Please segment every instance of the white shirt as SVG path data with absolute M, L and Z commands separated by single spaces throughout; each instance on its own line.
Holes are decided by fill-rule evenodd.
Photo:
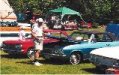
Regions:
M 40 27 L 39 28 L 37 23 L 35 23 L 32 28 L 33 28 L 32 31 L 35 36 L 43 36 L 43 27 L 42 26 Z

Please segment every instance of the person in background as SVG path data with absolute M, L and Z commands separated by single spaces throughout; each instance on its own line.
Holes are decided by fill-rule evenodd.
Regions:
M 31 33 L 33 37 L 35 45 L 35 56 L 34 54 L 35 59 L 33 60 L 34 64 L 34 65 L 38 66 L 42 65 L 42 64 L 38 62 L 39 55 L 41 51 L 42 49 L 43 51 L 43 19 L 41 18 L 37 19 L 36 18 L 36 23 L 33 24 L 32 31 Z
M 17 15 L 17 20 L 20 21 L 20 22 L 25 20 L 25 16 L 24 15 L 20 10 Z
M 25 27 L 21 26 L 20 28 L 19 35 L 20 40 L 25 40 L 25 30 L 24 32 Z
M 51 29 L 53 29 L 56 22 L 56 15 L 52 15 L 51 18 Z
M 36 17 L 34 15 L 30 21 L 31 26 L 31 28 L 33 24 L 36 23 Z
M 31 20 L 33 16 L 33 12 L 31 8 L 27 8 L 25 12 L 26 18 L 26 22 L 27 20 L 29 24 L 30 23 L 30 19 Z
M 30 21 L 32 24 L 36 23 L 36 17 L 34 15 Z

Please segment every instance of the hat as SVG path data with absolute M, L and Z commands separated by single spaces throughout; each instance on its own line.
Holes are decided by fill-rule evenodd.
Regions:
M 38 22 L 43 22 L 43 19 L 41 18 L 35 20 Z

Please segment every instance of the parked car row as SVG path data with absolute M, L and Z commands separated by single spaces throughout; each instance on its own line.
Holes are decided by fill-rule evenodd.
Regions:
M 110 33 L 105 33 L 86 31 L 74 32 L 70 35 L 68 35 L 65 31 L 55 30 L 45 30 L 44 33 L 45 31 L 44 44 L 44 48 L 42 52 L 41 51 L 42 56 L 46 59 L 57 58 L 57 57 L 59 58 L 63 58 L 64 59 L 65 57 L 67 61 L 68 59 L 71 64 L 78 64 L 82 61 L 88 59 L 89 59 L 89 55 L 90 51 L 93 51 L 91 50 L 103 47 L 117 46 L 119 45 L 119 41 L 115 41 L 115 40 L 112 35 L 110 37 Z M 34 49 L 34 45 L 33 40 L 32 38 L 27 38 L 25 41 L 21 40 L 8 40 L 3 42 L 3 47 L 4 51 L 10 53 L 10 54 L 14 54 L 18 53 L 27 54 L 30 50 Z
M 3 43 L 2 47 L 4 50 L 6 52 L 10 54 L 21 54 L 26 55 L 28 51 L 34 49 L 34 43 L 32 38 L 30 37 L 29 37 L 24 40 L 18 40 L 20 39 L 14 40 L 9 40 L 3 41 Z M 49 45 L 51 42 L 55 42 L 59 41 L 59 40 L 47 37 L 48 36 L 44 36 L 44 44 L 48 43 Z M 49 35 L 51 32 L 53 35 L 53 31 L 54 32 L 60 35 L 62 33 L 63 35 L 63 31 L 57 30 L 45 30 L 44 32 L 46 33 L 43 35 Z M 68 35 L 66 34 L 64 33 L 64 35 Z M 60 34 L 60 32 L 61 32 L 61 33 Z M 54 33 L 54 35 L 55 35 L 55 34 Z
M 113 36 L 109 36 L 111 35 L 107 33 L 93 32 L 82 31 L 78 32 L 73 32 L 70 36 L 70 40 L 68 39 L 69 40 L 65 39 L 62 39 L 61 41 L 53 43 L 47 44 L 44 45 L 44 49 L 41 53 L 44 58 L 47 59 L 57 58 L 57 59 L 59 58 L 67 60 L 72 64 L 79 64 L 81 61 L 89 59 L 90 55 L 90 52 L 95 49 L 104 47 L 119 46 L 119 41 L 114 41 L 116 40 L 111 37 Z M 56 39 L 60 39 L 62 38 L 58 38 Z M 72 38 L 74 37 L 77 39 Z
M 68 61 L 70 64 L 75 65 L 80 63 L 85 60 L 89 60 L 94 63 L 97 63 L 98 58 L 96 57 L 100 55 L 94 55 L 92 51 L 99 48 L 108 47 L 114 49 L 116 49 L 111 47 L 115 47 L 119 46 L 119 41 L 117 35 L 113 35 L 113 32 L 109 31 L 110 32 L 105 32 L 87 31 L 75 31 L 70 35 L 68 35 L 66 31 L 56 30 L 51 30 L 47 29 L 49 30 L 44 30 L 44 48 L 41 53 L 42 57 L 47 60 L 48 59 L 53 59 L 51 58 L 59 59 L 63 59 L 64 61 Z M 3 41 L 3 45 L 2 46 L 4 51 L 10 54 L 19 54 L 30 55 L 30 52 L 33 51 L 34 47 L 34 43 L 32 38 L 29 37 L 24 40 L 25 41 L 21 40 L 9 40 Z M 116 65 L 118 65 L 118 60 L 116 60 Z M 113 62 L 113 60 L 109 60 L 111 62 Z M 103 60 L 104 61 L 108 61 L 108 58 L 107 60 Z M 102 53 L 104 53 L 103 50 L 102 51 L 101 49 Z M 109 51 L 113 53 L 113 51 L 110 51 L 109 49 Z M 101 61 L 103 61 L 102 60 L 98 60 Z M 119 33 L 118 30 L 117 32 Z M 90 57 L 91 54 L 91 59 Z M 115 60 L 114 61 L 115 63 Z M 110 66 L 110 63 L 109 64 Z

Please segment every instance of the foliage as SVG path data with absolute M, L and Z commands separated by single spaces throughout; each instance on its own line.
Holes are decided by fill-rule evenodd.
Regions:
M 64 6 L 71 8 L 81 13 L 84 18 L 91 19 L 89 18 L 97 19 L 101 17 L 105 18 L 114 19 L 119 19 L 119 17 L 117 13 L 119 13 L 119 1 L 117 0 L 9 0 L 9 1 L 11 5 L 15 10 L 16 11 L 24 11 L 27 9 L 25 8 L 30 8 L 32 9 L 34 13 L 38 13 L 42 15 L 44 15 L 51 9 L 52 9 Z

